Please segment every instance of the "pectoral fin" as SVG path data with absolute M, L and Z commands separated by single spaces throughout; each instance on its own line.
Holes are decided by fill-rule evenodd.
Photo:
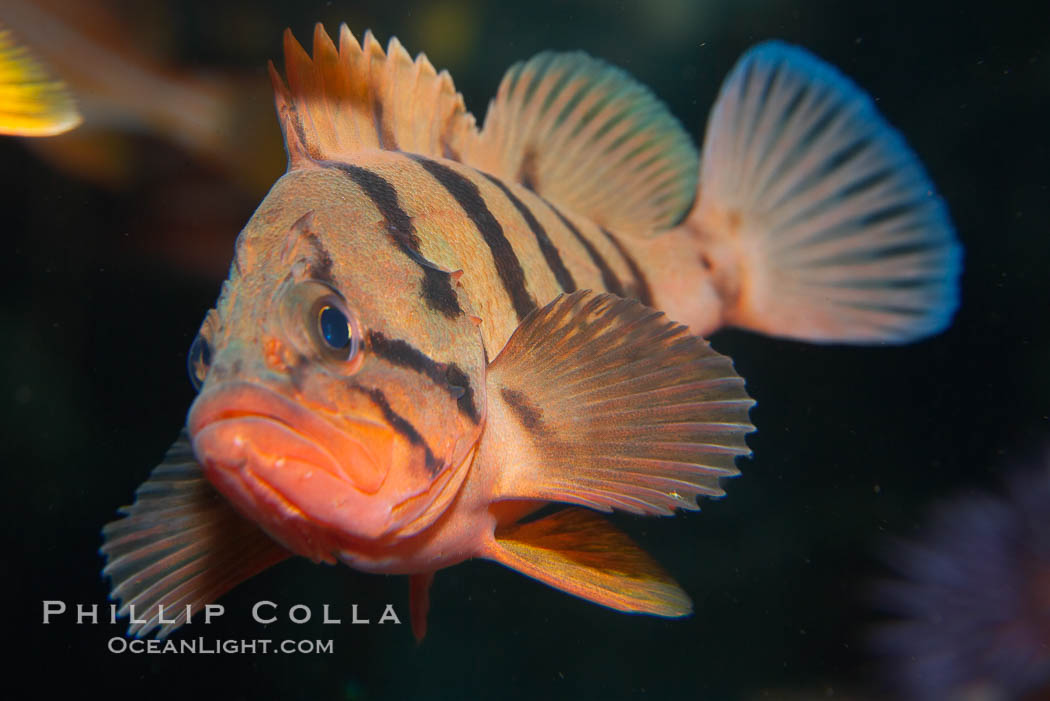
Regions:
M 163 638 L 186 622 L 186 605 L 195 613 L 238 584 L 288 557 L 292 554 L 277 544 L 253 523 L 240 515 L 208 482 L 193 455 L 185 430 L 147 480 L 138 488 L 134 505 L 120 509 L 124 517 L 103 527 L 104 543 L 100 551 L 108 560 L 102 574 L 112 580 L 111 598 L 120 600 L 119 616 L 134 614 L 128 633 L 142 638 L 158 627 L 158 637 Z M 164 623 L 160 619 L 160 606 L 164 607 Z
M 690 599 L 666 572 L 628 537 L 597 514 L 581 508 L 568 508 L 543 518 L 498 529 L 484 552 L 485 556 L 556 588 L 590 601 L 621 611 L 650 614 L 667 617 L 680 617 L 693 612 Z
M 696 495 L 722 496 L 719 478 L 738 474 L 735 456 L 749 454 L 744 435 L 754 430 L 747 417 L 752 402 L 729 359 L 712 350 L 707 343 L 653 309 L 612 295 L 579 292 L 563 296 L 526 317 L 489 369 L 487 377 L 488 415 L 477 462 L 491 480 L 491 499 L 534 499 L 575 503 L 607 511 L 614 508 L 642 514 L 670 514 L 677 508 L 697 510 Z

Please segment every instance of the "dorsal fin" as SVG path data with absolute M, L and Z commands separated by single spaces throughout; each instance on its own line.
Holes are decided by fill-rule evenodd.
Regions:
M 487 113 L 481 135 L 464 158 L 464 162 L 505 179 L 522 183 L 544 197 L 612 229 L 625 232 L 641 232 L 667 229 L 682 221 L 694 198 L 699 162 L 692 140 L 663 104 L 646 88 L 619 69 L 580 52 L 566 53 L 544 52 L 526 62 L 514 65 L 506 74 Z
M 399 150 L 428 156 L 458 159 L 466 140 L 476 138 L 475 119 L 468 113 L 446 70 L 438 74 L 423 53 L 414 61 L 396 38 L 391 38 L 386 53 L 369 31 L 360 45 L 345 24 L 340 26 L 338 50 L 320 23 L 315 26 L 312 60 L 288 29 L 284 35 L 285 68 L 288 81 L 286 86 L 271 62 L 269 68 L 274 85 L 276 105 L 288 152 L 290 171 L 302 167 L 311 160 L 346 160 L 356 152 L 368 149 Z

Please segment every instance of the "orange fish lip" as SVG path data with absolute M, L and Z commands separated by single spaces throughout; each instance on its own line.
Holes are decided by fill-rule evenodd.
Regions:
M 198 436 L 208 429 L 220 429 L 229 438 L 216 448 L 215 441 L 209 441 L 218 462 L 243 463 L 243 442 L 252 443 L 252 453 L 268 458 L 274 464 L 293 463 L 297 465 L 310 465 L 348 483 L 363 494 L 374 494 L 381 486 L 387 473 L 361 442 L 311 409 L 268 388 L 250 382 L 230 382 L 199 396 L 189 411 L 187 426 L 196 446 Z

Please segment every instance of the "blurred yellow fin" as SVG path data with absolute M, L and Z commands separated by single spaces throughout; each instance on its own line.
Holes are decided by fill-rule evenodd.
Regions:
M 10 31 L 0 27 L 0 134 L 36 137 L 57 135 L 69 131 L 81 123 L 82 119 L 72 95 L 63 82 L 49 74 L 41 62 L 32 55 L 28 49 L 16 43 Z

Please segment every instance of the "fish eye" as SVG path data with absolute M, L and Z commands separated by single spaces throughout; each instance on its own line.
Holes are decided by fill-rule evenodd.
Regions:
M 203 335 L 198 334 L 191 346 L 187 358 L 187 369 L 190 380 L 196 391 L 199 392 L 203 384 L 209 367 L 211 363 L 211 349 L 210 345 Z
M 319 328 L 322 337 L 327 345 L 334 350 L 342 350 L 348 348 L 351 341 L 352 332 L 349 326 L 349 322 L 340 310 L 326 305 L 320 309 L 318 318 Z
M 353 358 L 357 351 L 358 339 L 353 323 L 341 309 L 331 303 L 322 300 L 316 307 L 316 326 L 319 345 L 326 356 L 338 361 L 347 361 Z

